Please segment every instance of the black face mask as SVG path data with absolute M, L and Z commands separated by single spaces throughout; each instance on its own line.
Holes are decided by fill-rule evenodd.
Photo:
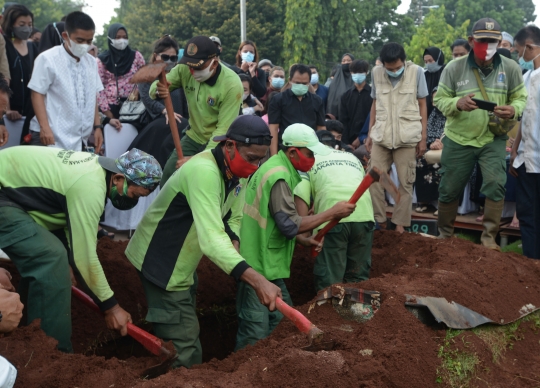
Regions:
M 345 72 L 350 72 L 350 68 L 349 70 L 350 64 L 348 63 L 346 64 L 342 64 L 341 67 L 342 65 L 342 70 Z
M 117 189 L 116 185 L 113 184 L 110 190 L 110 198 L 112 205 L 116 208 L 120 210 L 129 210 L 136 206 L 138 202 L 138 198 L 131 198 L 127 196 L 128 186 L 127 181 L 128 180 L 124 179 L 123 195 L 120 195 Z

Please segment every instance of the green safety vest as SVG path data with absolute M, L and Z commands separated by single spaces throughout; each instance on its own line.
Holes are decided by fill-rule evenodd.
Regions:
M 248 184 L 245 194 L 244 217 L 242 218 L 240 234 L 240 252 L 250 266 L 269 280 L 288 278 L 290 274 L 290 269 L 295 243 L 295 239 L 288 240 L 280 231 L 269 212 L 269 205 L 271 189 L 278 180 L 283 179 L 289 186 L 292 192 L 301 179 L 299 174 L 294 168 L 284 153 L 280 151 L 261 166 L 253 176 Z

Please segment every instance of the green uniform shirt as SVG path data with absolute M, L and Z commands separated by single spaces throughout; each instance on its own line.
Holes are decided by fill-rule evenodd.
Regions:
M 62 150 L 55 148 L 32 146 L 18 146 L 0 152 L 0 206 L 15 206 L 24 210 L 40 225 L 49 230 L 65 229 L 70 245 L 70 264 L 75 265 L 94 297 L 101 302 L 101 309 L 113 307 L 116 303 L 103 271 L 96 252 L 97 232 L 100 218 L 103 212 L 107 193 L 106 172 L 100 165 L 95 154 Z
M 174 173 L 147 210 L 136 230 L 126 250 L 126 255 L 132 264 L 150 281 L 160 287 L 169 291 L 178 291 L 187 290 L 193 283 L 193 275 L 201 258 L 205 255 L 226 273 L 235 275 L 232 271 L 239 271 L 239 277 L 248 266 L 232 244 L 230 240 L 240 240 L 237 236 L 242 214 L 243 192 L 241 183 L 225 180 L 222 161 L 223 157 L 222 149 L 218 148 L 198 154 Z
M 180 64 L 173 68 L 167 75 L 167 79 L 171 84 L 169 90 L 171 91 L 179 88 L 183 88 L 187 99 L 189 115 L 189 129 L 186 133 L 191 139 L 200 144 L 208 144 L 207 149 L 213 148 L 218 144 L 210 140 L 217 136 L 225 135 L 230 125 L 238 115 L 242 103 L 243 87 L 239 77 L 235 72 L 225 66 L 219 65 L 216 74 L 205 82 L 199 82 L 194 79 L 188 66 Z M 155 99 L 157 81 L 152 84 L 150 91 L 150 96 Z
M 311 202 L 311 197 L 314 197 L 314 211 L 316 215 L 329 209 L 338 202 L 349 200 L 364 178 L 364 170 L 357 157 L 350 153 L 342 151 L 334 150 L 329 155 L 323 156 L 319 154 L 315 155 L 315 164 L 309 172 L 305 173 L 300 173 L 302 180 L 295 189 L 294 194 L 302 199 L 309 206 Z M 370 221 L 374 222 L 374 216 L 371 198 L 369 191 L 366 191 L 358 201 L 355 211 L 348 218 L 344 218 L 339 222 L 366 222 Z M 324 227 L 326 223 L 317 227 L 316 232 Z
M 476 99 L 484 99 L 472 69 L 478 67 L 474 60 L 474 54 L 471 50 L 470 55 L 452 61 L 445 67 L 440 80 L 438 90 L 434 100 L 434 105 L 446 116 L 445 133 L 451 140 L 461 145 L 468 146 L 481 147 L 493 141 L 494 136 L 488 128 L 489 117 L 487 111 L 479 109 L 468 112 L 458 111 L 457 106 L 457 100 L 469 94 L 474 93 Z M 496 54 L 493 63 L 493 68 L 490 74 L 486 77 L 479 68 L 479 73 L 489 100 L 499 105 L 510 105 L 515 108 L 516 118 L 521 115 L 527 100 L 527 93 L 524 85 L 521 68 L 512 60 Z
M 292 192 L 301 179 L 299 175 L 282 150 L 276 155 L 272 156 L 268 161 L 263 164 L 251 178 L 246 188 L 244 211 L 244 217 L 242 218 L 240 234 L 241 238 L 240 252 L 250 266 L 269 280 L 281 279 L 290 277 L 290 267 L 296 238 L 287 239 L 279 229 L 270 212 L 269 205 L 272 188 L 278 180 L 284 180 L 289 186 Z

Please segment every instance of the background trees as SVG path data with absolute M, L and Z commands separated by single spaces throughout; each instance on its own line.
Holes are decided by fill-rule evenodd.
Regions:
M 471 24 L 469 20 L 464 21 L 460 27 L 455 28 L 446 23 L 445 14 L 445 7 L 443 6 L 438 9 L 432 9 L 423 20 L 423 23 L 416 28 L 415 34 L 412 38 L 410 44 L 404 46 L 408 59 L 418 64 L 423 64 L 423 54 L 426 48 L 433 46 L 441 48 L 447 61 L 452 58 L 450 46 L 456 38 L 467 38 L 467 27 Z
M 45 28 L 47 24 L 60 21 L 62 17 L 75 10 L 81 10 L 84 5 L 84 0 L 18 0 L 17 3 L 24 5 L 34 14 L 34 26 L 42 31 Z M 2 8 L 4 2 L 2 0 Z
M 403 15 L 395 13 L 401 0 L 247 0 L 247 37 L 256 43 L 260 56 L 286 67 L 299 62 L 317 65 L 323 75 L 328 75 L 332 67 L 339 62 L 342 55 L 347 52 L 373 63 L 384 42 L 395 41 L 406 46 L 409 58 L 423 66 L 422 54 L 425 48 L 433 45 L 441 47 L 448 60 L 450 53 L 449 46 L 456 37 L 468 37 L 473 23 L 482 17 L 491 17 L 496 19 L 505 31 L 514 34 L 525 24 L 535 20 L 533 0 L 412 0 L 408 13 Z M 130 32 L 130 44 L 148 57 L 151 51 L 152 42 L 167 33 L 176 38 L 182 47 L 193 35 L 218 35 L 223 43 L 223 60 L 233 64 L 240 41 L 239 0 L 121 0 L 116 16 L 110 22 L 123 22 Z M 81 0 L 33 0 L 22 3 L 38 3 L 51 2 L 57 5 L 64 2 L 77 3 Z M 95 39 L 100 49 L 107 49 L 105 35 Z M 439 5 L 438 9 L 421 8 Z

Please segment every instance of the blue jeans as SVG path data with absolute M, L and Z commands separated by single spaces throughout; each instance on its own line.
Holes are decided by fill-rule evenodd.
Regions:
M 516 211 L 520 224 L 520 228 L 522 239 L 523 254 L 527 257 L 535 259 L 540 259 L 540 190 L 540 173 L 527 173 L 524 163 L 517 169 L 518 173 L 516 192 Z

